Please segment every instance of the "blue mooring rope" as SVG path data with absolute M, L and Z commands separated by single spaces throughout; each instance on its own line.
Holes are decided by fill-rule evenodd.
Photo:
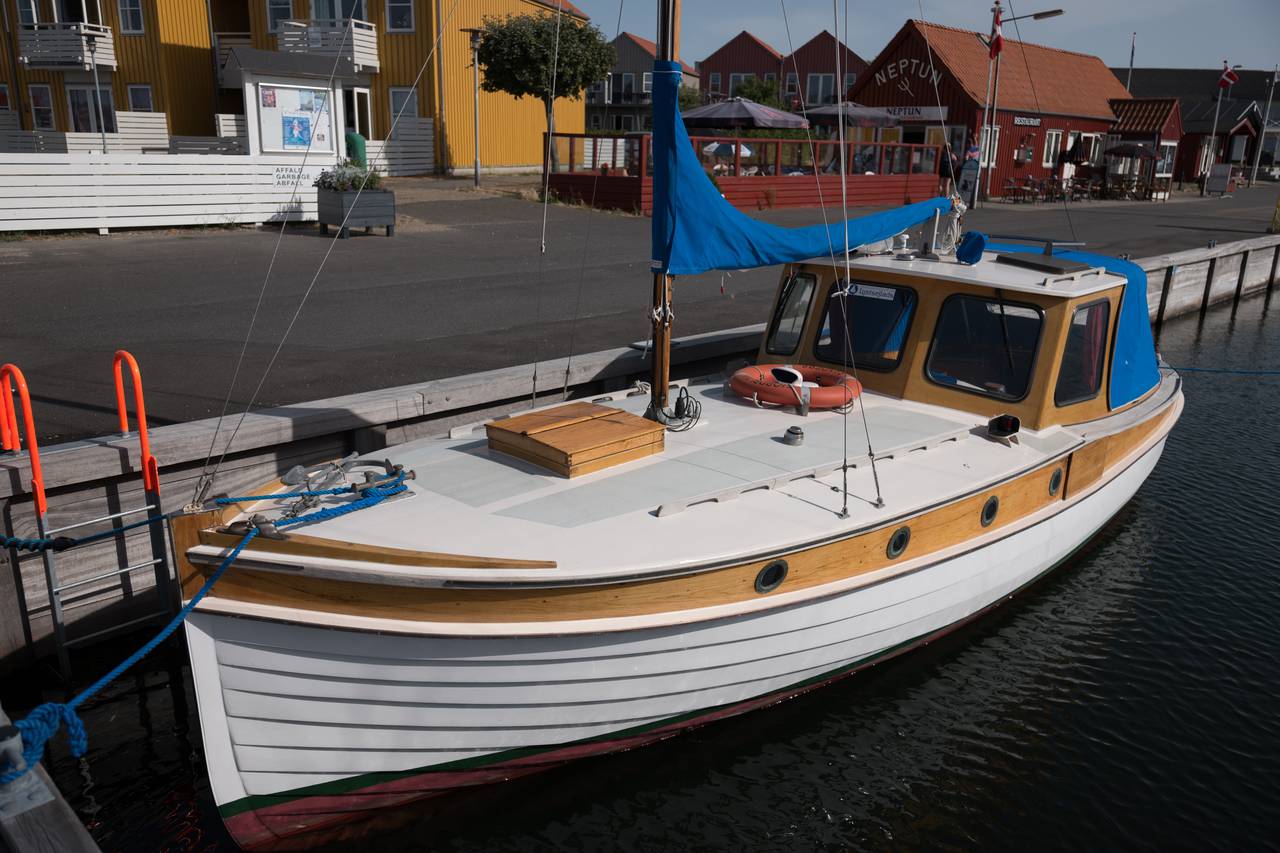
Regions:
M 14 724 L 22 734 L 24 768 L 10 770 L 0 775 L 0 785 L 6 785 L 22 777 L 42 760 L 46 745 L 62 725 L 66 726 L 70 752 L 75 758 L 84 755 L 88 747 L 87 733 L 76 709 L 152 651 L 176 631 L 191 611 L 201 601 L 260 531 L 258 527 L 252 527 L 185 606 L 147 643 L 67 703 L 44 703 L 33 710 L 23 719 Z M 403 472 L 380 485 L 368 488 L 360 499 L 339 506 L 323 509 L 307 515 L 275 522 L 276 529 L 333 519 L 377 504 L 386 498 L 406 490 L 404 483 L 407 475 Z M 344 490 L 326 490 L 318 494 L 341 494 Z M 238 499 L 225 499 L 236 503 Z

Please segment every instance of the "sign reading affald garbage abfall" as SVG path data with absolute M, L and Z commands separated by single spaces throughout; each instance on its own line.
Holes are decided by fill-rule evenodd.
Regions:
M 260 83 L 259 88 L 259 120 L 260 146 L 263 151 L 330 153 L 334 151 L 334 134 L 331 106 L 325 90 L 296 86 Z

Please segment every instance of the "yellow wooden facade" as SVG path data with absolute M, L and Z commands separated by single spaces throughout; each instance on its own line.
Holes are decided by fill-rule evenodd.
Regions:
M 268 31 L 267 0 L 142 0 L 144 31 L 140 35 L 121 32 L 118 0 L 101 0 L 101 23 L 112 28 L 118 69 L 99 68 L 102 86 L 110 86 L 116 111 L 129 110 L 128 85 L 150 85 L 154 110 L 166 113 L 171 135 L 213 135 L 215 112 L 242 112 L 238 93 L 218 86 L 215 58 L 216 34 L 248 35 L 253 48 L 276 50 L 276 36 Z M 556 14 L 553 4 L 529 0 L 414 0 L 414 31 L 388 32 L 386 0 L 366 0 L 364 16 L 377 28 L 380 70 L 362 75 L 360 86 L 369 88 L 373 139 L 385 138 L 391 124 L 390 90 L 418 85 L 418 115 L 435 118 L 437 168 L 470 170 L 473 162 L 473 83 L 469 28 L 480 27 L 485 19 L 524 14 Z M 544 108 L 536 99 L 480 92 L 480 154 L 483 169 L 540 166 L 543 156 Z M 21 128 L 33 129 L 27 86 L 32 82 L 51 85 L 56 131 L 72 130 L 65 86 L 91 83 L 89 71 L 28 70 L 18 59 L 18 0 L 0 0 L 7 24 L 0 53 L 0 82 L 7 83 L 11 108 L 21 112 Z M 585 102 L 563 98 L 555 107 L 556 130 L 581 134 L 585 128 Z M 307 20 L 318 14 L 311 0 L 291 0 L 294 19 Z M 52 0 L 40 0 L 40 21 L 52 20 Z M 442 33 L 439 54 L 432 54 L 437 32 Z
M 205 0 L 142 0 L 143 33 L 121 32 L 118 0 L 100 0 L 101 23 L 112 29 L 117 69 L 99 68 L 100 86 L 110 89 L 116 111 L 129 110 L 129 85 L 150 86 L 154 111 L 166 113 L 170 133 L 176 135 L 212 135 L 215 94 L 213 58 L 210 48 L 209 19 Z M 0 0 L 4 13 L 0 20 L 5 27 L 0 55 L 0 81 L 8 85 L 11 108 L 20 112 L 22 129 L 33 129 L 28 86 L 33 83 L 50 85 L 53 98 L 55 131 L 72 131 L 66 85 L 93 85 L 90 71 L 29 69 L 19 60 L 17 4 L 24 0 Z M 41 22 L 53 19 L 53 0 L 37 0 Z M 88 7 L 95 13 L 100 4 L 88 0 Z

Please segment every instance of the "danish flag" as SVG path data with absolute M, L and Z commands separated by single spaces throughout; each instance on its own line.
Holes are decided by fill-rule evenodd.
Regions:
M 1226 89 L 1233 85 L 1239 81 L 1239 76 L 1230 68 L 1228 63 L 1224 59 L 1224 69 L 1218 83 L 1219 88 Z
M 993 23 L 991 35 L 989 42 L 989 58 L 994 60 L 1002 50 L 1004 44 L 1002 34 L 1001 19 L 1002 11 L 998 2 L 993 9 Z

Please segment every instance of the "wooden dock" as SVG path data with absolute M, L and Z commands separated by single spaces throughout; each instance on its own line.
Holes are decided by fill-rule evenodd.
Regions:
M 37 766 L 32 772 L 9 785 L 0 786 L 0 853 L 100 853 L 99 848 L 73 810 L 61 795 L 43 766 Z M 0 707 L 0 764 L 5 764 L 17 757 L 20 739 L 12 728 L 10 720 Z

